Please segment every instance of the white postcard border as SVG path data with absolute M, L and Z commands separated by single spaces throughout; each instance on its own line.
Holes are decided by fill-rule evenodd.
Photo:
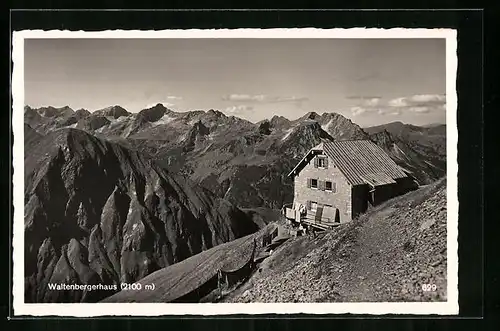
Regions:
M 295 28 L 291 29 L 270 29 L 166 30 L 160 31 L 122 30 L 90 32 L 82 31 L 60 31 L 26 30 L 13 32 L 12 44 L 13 48 L 12 55 L 13 68 L 12 79 L 12 91 L 13 103 L 12 126 L 14 136 L 13 151 L 13 196 L 14 212 L 12 252 L 13 256 L 13 300 L 14 316 L 70 316 L 81 317 L 104 316 L 153 316 L 176 315 L 222 315 L 245 314 L 366 314 L 383 315 L 387 314 L 448 315 L 458 314 L 458 171 L 457 151 L 458 147 L 456 76 L 458 63 L 457 54 L 457 37 L 456 30 L 448 29 L 410 29 L 400 28 L 388 29 L 366 28 L 338 29 Z M 146 38 L 156 39 L 169 38 L 261 38 L 298 39 L 302 38 L 367 39 L 408 39 L 439 38 L 446 39 L 446 99 L 447 187 L 447 302 L 433 302 L 397 303 L 393 302 L 361 303 L 207 303 L 184 304 L 164 303 L 82 303 L 66 304 L 54 303 L 32 304 L 24 303 L 24 213 L 24 39 L 38 39 L 61 38 L 118 38 L 123 39 Z

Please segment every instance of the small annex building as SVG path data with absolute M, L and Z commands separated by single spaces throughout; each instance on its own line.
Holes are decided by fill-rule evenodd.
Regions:
M 369 140 L 345 140 L 347 141 L 323 142 L 311 149 L 292 170 L 287 176 L 294 178 L 294 200 L 291 208 L 285 208 L 284 212 L 288 220 L 326 228 L 350 221 L 366 211 L 369 205 L 376 205 L 389 199 L 417 188 L 418 184 L 410 174 L 395 163 L 385 151 L 373 142 Z

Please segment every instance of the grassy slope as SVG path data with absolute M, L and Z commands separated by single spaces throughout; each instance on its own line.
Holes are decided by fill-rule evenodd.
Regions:
M 443 179 L 433 184 L 387 202 L 370 211 L 359 219 L 341 228 L 320 234 L 315 238 L 308 236 L 288 241 L 261 265 L 261 272 L 255 273 L 248 282 L 226 298 L 227 302 L 302 302 L 421 301 L 446 301 L 446 181 Z M 437 292 L 422 292 L 421 285 L 426 283 L 436 284 Z
M 235 240 L 231 242 L 219 245 L 180 262 L 159 270 L 145 277 L 139 281 L 144 289 L 146 284 L 154 284 L 156 290 L 122 291 L 103 300 L 103 302 L 170 302 L 192 291 L 216 275 L 217 271 L 224 266 L 234 266 L 247 259 L 252 252 L 253 243 L 254 237 L 257 241 L 258 247 L 264 233 L 269 232 L 275 225 L 271 224 L 255 233 Z

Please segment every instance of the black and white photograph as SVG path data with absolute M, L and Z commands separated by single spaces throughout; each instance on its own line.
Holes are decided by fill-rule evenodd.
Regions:
M 458 314 L 458 278 L 457 235 L 458 231 L 456 93 L 456 35 L 453 30 L 439 29 L 306 29 L 238 30 L 69 32 L 55 31 L 23 31 L 14 33 L 13 63 L 14 199 L 14 309 L 25 314 L 82 316 L 115 315 L 314 313 L 397 313 Z

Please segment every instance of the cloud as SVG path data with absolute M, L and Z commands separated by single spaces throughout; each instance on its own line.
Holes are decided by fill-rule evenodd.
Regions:
M 363 104 L 367 107 L 375 107 L 379 106 L 381 98 L 372 98 L 370 99 L 364 100 Z
M 383 97 L 379 96 L 362 96 L 355 95 L 351 96 L 347 96 L 346 98 L 348 99 L 359 100 L 376 99 L 380 99 Z
M 382 98 L 378 96 L 350 96 L 346 98 L 348 99 L 355 100 L 359 100 L 359 106 L 370 107 L 376 107 L 379 105 Z
M 406 97 L 402 97 L 390 100 L 387 105 L 394 108 L 406 108 L 411 111 L 423 113 L 433 111 L 431 110 L 445 109 L 446 100 L 446 96 L 443 94 L 420 94 Z
M 424 95 L 415 95 L 410 98 L 411 101 L 418 103 L 432 103 L 443 104 L 446 100 L 446 99 L 445 95 L 435 94 L 426 94 Z
M 364 74 L 354 78 L 354 81 L 356 81 L 360 82 L 376 80 L 380 78 L 380 73 L 378 72 L 371 72 L 373 73 Z
M 396 98 L 398 99 L 393 99 L 388 102 L 388 106 L 393 107 L 407 107 L 408 105 L 407 100 L 406 102 L 405 98 Z
M 359 101 L 357 105 L 353 106 L 350 110 L 353 116 L 358 116 L 363 114 L 367 115 L 368 114 L 384 116 L 397 116 L 404 113 L 423 114 L 438 112 L 443 112 L 446 108 L 446 100 L 445 95 L 439 94 L 420 94 L 416 95 L 392 99 L 386 102 L 382 102 L 382 98 L 375 96 L 350 96 L 346 98 Z
M 262 94 L 258 95 L 240 94 L 232 94 L 228 95 L 222 96 L 222 100 L 227 101 L 235 102 L 239 102 L 268 103 L 291 102 L 298 102 L 310 100 L 306 97 L 301 97 L 291 96 L 287 97 L 279 96 L 271 96 Z
M 367 110 L 366 108 L 355 106 L 357 107 L 352 107 L 350 110 L 353 116 L 357 116 L 362 114 L 368 111 Z
M 222 100 L 227 101 L 231 101 L 236 102 L 234 101 L 249 102 L 261 102 L 267 97 L 264 95 L 258 95 L 238 94 L 229 94 L 231 95 L 226 95 L 222 97 Z
M 167 98 L 165 99 L 170 100 L 182 100 L 183 98 L 179 96 L 176 96 L 170 95 L 165 97 Z
M 246 111 L 250 111 L 254 109 L 254 107 L 249 105 L 245 105 L 241 104 L 242 105 L 236 105 L 227 107 L 225 110 L 225 112 L 234 114 L 238 114 Z
M 414 107 L 409 107 L 408 110 L 412 112 L 421 113 L 428 113 L 432 110 L 428 107 L 424 106 L 416 106 Z

